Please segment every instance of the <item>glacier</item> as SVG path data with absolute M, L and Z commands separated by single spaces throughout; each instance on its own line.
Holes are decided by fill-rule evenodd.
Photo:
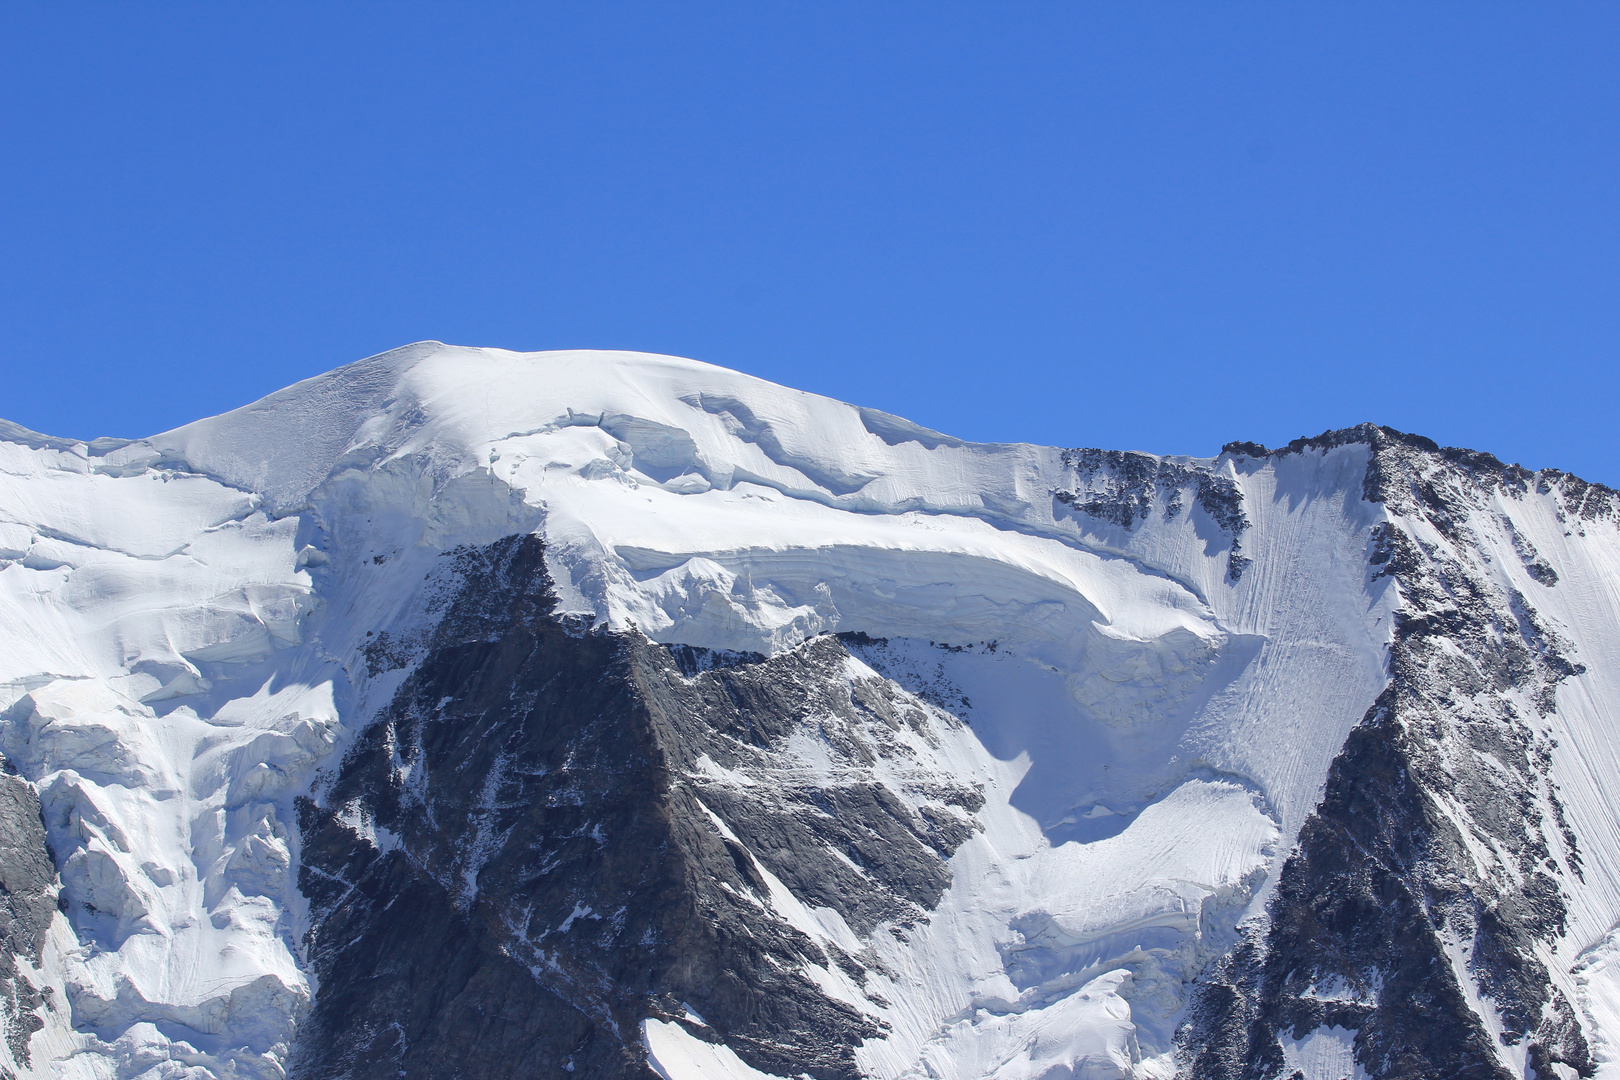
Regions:
M 1620 1076 L 1620 739 L 1620 496 L 1606 488 L 1368 425 L 1273 449 L 1236 442 L 1211 459 L 961 441 L 901 419 L 690 360 L 626 352 L 516 353 L 424 342 L 358 362 L 232 412 L 142 440 L 73 441 L 0 423 L 0 816 L 4 816 L 0 1076 L 84 1078 L 490 1075 L 932 1077 L 952 1080 L 1268 1076 Z M 400 976 L 413 936 L 463 941 L 433 968 Z M 545 1003 L 477 1029 L 499 1001 Z

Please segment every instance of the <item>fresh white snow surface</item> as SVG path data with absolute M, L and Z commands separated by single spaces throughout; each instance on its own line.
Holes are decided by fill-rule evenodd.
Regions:
M 1283 1039 L 1284 1075 L 1291 1075 L 1296 1071 L 1307 1080 L 1365 1080 L 1367 1074 L 1354 1060 L 1352 1043 L 1357 1032 L 1339 1027 L 1327 1027 L 1311 1031 L 1299 1039 Z
M 648 1049 L 648 1063 L 658 1075 L 666 1080 L 681 1080 L 688 1077 L 702 1077 L 708 1080 L 771 1080 L 770 1076 L 747 1065 L 728 1047 L 703 1041 L 690 1034 L 679 1024 L 649 1019 L 643 1022 L 643 1037 Z
M 1204 462 L 1243 492 L 1247 573 L 1228 579 L 1228 534 L 1196 503 L 1172 513 L 1164 496 L 1132 530 L 1075 513 L 1053 496 L 1076 481 L 1056 448 L 963 443 L 896 418 L 688 360 L 622 352 L 517 353 L 420 343 L 300 383 L 246 408 L 138 442 L 82 444 L 0 425 L 0 751 L 38 790 L 77 934 L 60 917 L 38 979 L 72 1004 L 33 1039 L 30 1075 L 78 1078 L 283 1075 L 289 1041 L 314 992 L 298 952 L 305 925 L 292 801 L 390 696 L 402 673 L 369 679 L 361 654 L 368 632 L 420 630 L 423 575 L 441 550 L 540 530 L 566 609 L 667 642 L 774 654 L 821 633 L 856 630 L 888 641 L 863 649 L 852 677 L 883 675 L 970 721 L 930 751 L 938 768 L 985 784 L 984 829 L 954 855 L 952 886 L 931 920 L 905 937 L 872 936 L 888 975 L 869 975 L 880 1009 L 835 971 L 813 973 L 822 986 L 891 1026 L 857 1053 L 870 1076 L 1003 1080 L 1167 1076 L 1188 980 L 1258 911 L 1346 736 L 1383 687 L 1395 587 L 1367 573 L 1368 532 L 1387 512 L 1361 499 L 1365 446 Z M 1577 534 L 1532 496 L 1476 524 L 1505 576 L 1522 572 L 1505 521 L 1558 566 L 1558 590 L 1522 584 L 1587 668 L 1559 691 L 1556 769 L 1588 867 L 1558 971 L 1586 965 L 1567 982 L 1606 1047 L 1620 1038 L 1611 931 L 1620 923 L 1620 760 L 1611 705 L 1620 693 L 1620 544 L 1606 521 Z M 648 1020 L 643 1032 L 652 1066 L 668 1080 L 764 1075 L 677 1024 Z M 1285 1050 L 1309 1078 L 1354 1075 L 1345 1032 L 1308 1032 Z M 817 938 L 853 936 L 833 912 L 810 910 L 773 880 L 772 909 Z

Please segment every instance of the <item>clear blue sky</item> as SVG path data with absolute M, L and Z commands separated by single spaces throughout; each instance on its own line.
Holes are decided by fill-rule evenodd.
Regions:
M 1620 352 L 1620 4 L 846 3 L 394 3 L 0 4 L 0 416 L 56 434 L 141 436 L 241 404 L 297 379 L 420 338 L 517 348 L 629 348 L 687 355 L 895 412 L 963 437 L 1210 454 L 1231 438 L 1276 443 L 1369 419 L 1620 486 L 1615 420 Z

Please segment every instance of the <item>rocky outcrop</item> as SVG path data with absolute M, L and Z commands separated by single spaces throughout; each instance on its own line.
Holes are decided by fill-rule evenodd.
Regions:
M 19 961 L 31 970 L 40 967 L 51 922 L 57 911 L 57 875 L 47 846 L 38 796 L 31 784 L 15 776 L 0 773 L 0 1024 L 11 1061 L 22 1068 L 31 1065 L 30 1040 L 45 1025 L 44 1014 L 58 1005 L 27 977 Z
M 1552 746 L 1541 720 L 1554 711 L 1557 684 L 1581 670 L 1523 595 L 1485 573 L 1469 522 L 1488 512 L 1492 494 L 1556 490 L 1564 513 L 1588 517 L 1614 513 L 1613 493 L 1559 474 L 1533 474 L 1485 455 L 1439 448 L 1427 440 L 1371 426 L 1293 444 L 1281 453 L 1364 440 L 1373 450 L 1363 494 L 1392 515 L 1369 538 L 1369 575 L 1395 578 L 1402 598 L 1389 655 L 1390 684 L 1332 764 L 1323 797 L 1283 869 L 1264 923 L 1251 927 L 1248 940 L 1206 973 L 1181 1041 L 1185 1072 L 1198 1078 L 1287 1077 L 1282 1043 L 1328 1027 L 1354 1032 L 1355 1058 L 1368 1075 L 1380 1078 L 1505 1078 L 1519 1074 L 1503 1061 L 1523 1060 L 1526 1077 L 1592 1076 L 1596 1066 L 1575 1011 L 1546 960 L 1566 929 L 1568 882 L 1581 876 L 1580 850 L 1550 775 Z M 1509 537 L 1532 578 L 1550 589 L 1558 576 L 1508 525 Z M 1268 453 L 1261 447 L 1235 446 L 1227 452 Z
M 1060 456 L 1062 465 L 1073 474 L 1074 488 L 1054 491 L 1054 499 L 1072 510 L 1129 531 L 1149 515 L 1157 497 L 1164 496 L 1166 519 L 1174 518 L 1184 510 L 1184 496 L 1190 494 L 1198 507 L 1229 537 L 1228 579 L 1237 582 L 1252 560 L 1242 554 L 1242 535 L 1251 526 L 1243 507 L 1242 491 L 1230 477 L 1221 474 L 1205 463 L 1181 462 L 1138 452 L 1079 448 L 1063 450 Z
M 773 659 L 657 645 L 635 632 L 597 633 L 556 617 L 540 539 L 522 536 L 447 558 L 454 597 L 389 707 L 369 726 L 318 799 L 302 802 L 302 886 L 312 905 L 308 952 L 321 988 L 293 1056 L 296 1077 L 649 1076 L 640 1027 L 647 1017 L 685 1025 L 698 1038 L 725 1042 L 747 1062 L 779 1075 L 855 1077 L 853 1047 L 883 1031 L 870 1013 L 824 993 L 812 974 L 836 971 L 858 987 L 871 957 L 852 955 L 783 918 L 781 889 L 809 906 L 833 909 L 860 935 L 924 920 L 950 881 L 945 860 L 973 830 L 978 791 L 938 780 L 908 784 L 880 766 L 943 720 L 879 678 L 854 676 L 842 642 L 826 636 Z M 811 778 L 789 760 L 808 739 L 836 765 L 832 778 Z

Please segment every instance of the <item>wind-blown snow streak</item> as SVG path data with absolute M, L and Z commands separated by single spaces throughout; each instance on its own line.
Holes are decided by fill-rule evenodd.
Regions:
M 1368 565 L 1377 528 L 1402 512 L 1368 497 L 1366 439 L 1197 460 L 960 441 L 892 417 L 688 360 L 627 353 L 517 353 L 420 343 L 300 383 L 245 408 L 142 441 L 80 443 L 0 428 L 0 751 L 38 791 L 64 903 L 31 984 L 56 991 L 38 1030 L 0 1065 L 20 1075 L 160 1077 L 180 1064 L 216 1075 L 280 1076 L 311 999 L 293 803 L 389 700 L 424 645 L 437 601 L 426 581 L 441 551 L 539 531 L 564 610 L 581 626 L 637 631 L 658 642 L 773 656 L 833 632 L 852 644 L 852 679 L 885 677 L 926 707 L 965 719 L 930 753 L 941 772 L 983 784 L 982 828 L 950 857 L 951 884 L 936 909 L 910 932 L 839 943 L 876 955 L 867 987 L 845 995 L 886 1031 L 855 1050 L 867 1075 L 984 1078 L 1169 1075 L 1191 980 L 1258 917 L 1347 737 L 1384 689 L 1400 589 Z M 1568 932 L 1546 951 L 1564 993 L 1583 1005 L 1600 1063 L 1616 1057 L 1613 927 L 1620 923 L 1620 749 L 1612 735 L 1620 669 L 1620 548 L 1612 515 L 1575 516 L 1535 486 L 1478 510 L 1465 557 L 1523 597 L 1585 670 L 1561 683 L 1543 723 L 1584 872 L 1568 880 Z M 685 1021 L 650 1018 L 639 1035 L 666 1080 L 759 1072 Z M 1324 1028 L 1282 1046 L 1290 1068 L 1343 1070 L 1353 1032 Z M 824 936 L 827 922 L 783 888 L 776 914 Z M 715 773 L 702 782 L 745 787 L 771 776 Z

